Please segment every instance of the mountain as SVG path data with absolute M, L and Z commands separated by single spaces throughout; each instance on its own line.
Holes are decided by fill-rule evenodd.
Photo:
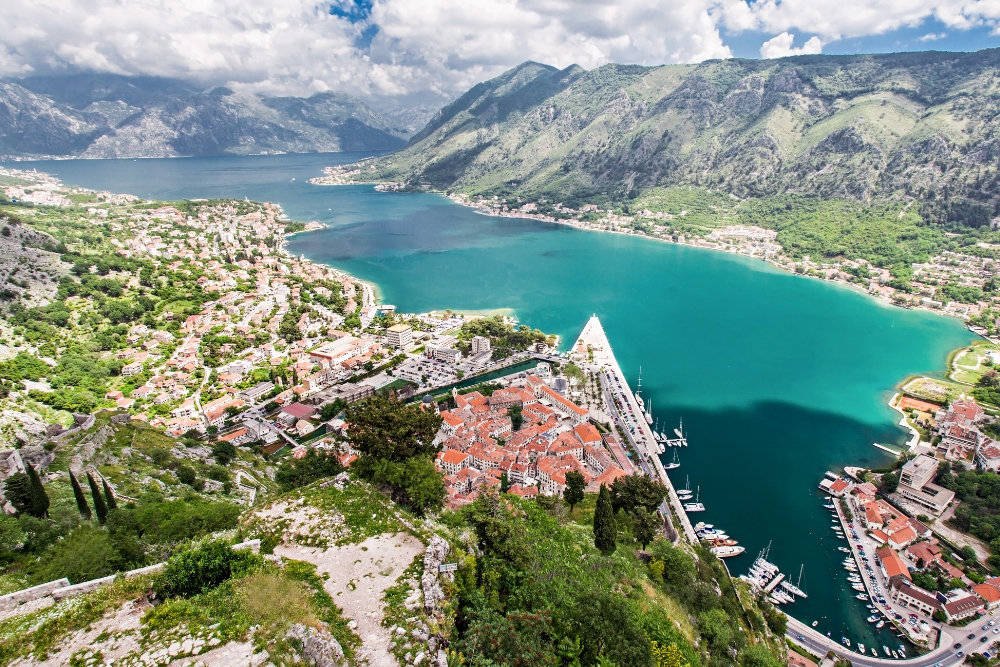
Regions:
M 954 203 L 941 205 L 944 216 L 966 216 L 981 223 L 999 213 L 1000 187 L 997 170 L 1000 153 L 1000 87 L 997 80 L 1000 49 L 969 53 L 933 52 L 843 56 L 804 56 L 767 60 L 713 60 L 698 64 L 651 67 L 611 64 L 589 71 L 574 65 L 561 70 L 530 61 L 476 86 L 442 110 L 401 151 L 366 164 L 365 176 L 473 193 L 514 194 L 563 202 L 624 202 L 655 186 L 695 186 L 718 189 L 742 198 L 791 193 L 867 201 L 908 196 Z
M 402 146 L 411 132 L 382 116 L 359 99 L 340 93 L 319 93 L 307 98 L 266 96 L 235 92 L 222 86 L 204 92 L 180 80 L 152 77 L 128 77 L 104 74 L 71 75 L 0 80 L 0 155 L 24 157 L 71 156 L 103 158 L 234 155 L 270 152 L 305 152 L 393 150 Z

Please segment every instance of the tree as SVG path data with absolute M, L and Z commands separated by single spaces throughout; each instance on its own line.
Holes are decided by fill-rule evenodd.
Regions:
M 508 409 L 507 413 L 512 422 L 512 429 L 517 432 L 521 427 L 523 423 L 522 407 L 519 405 L 511 405 Z
M 658 480 L 644 475 L 635 474 L 616 479 L 610 489 L 612 504 L 614 511 L 624 510 L 630 512 L 639 506 L 643 507 L 649 512 L 654 512 L 661 505 L 666 494 L 666 486 Z
M 635 538 L 641 545 L 643 549 L 654 539 L 659 528 L 660 522 L 657 514 L 648 512 L 644 507 L 640 506 L 631 511 L 632 523 L 632 531 Z
M 92 516 L 91 511 L 81 487 L 75 475 L 70 471 L 70 479 L 76 503 L 81 516 L 85 520 L 90 520 Z
M 943 623 L 947 622 L 947 615 L 940 609 L 935 610 L 932 616 L 933 620 Z
M 507 493 L 509 490 L 511 485 L 510 484 L 507 472 L 503 471 L 500 478 L 500 489 L 501 493 Z
M 338 398 L 331 402 L 323 404 L 321 407 L 321 419 L 324 421 L 328 421 L 332 419 L 344 409 L 348 406 L 345 400 Z
M 19 514 L 28 513 L 32 506 L 31 497 L 31 485 L 29 477 L 24 473 L 16 473 L 8 477 L 4 482 L 4 495 L 12 504 Z
M 882 475 L 880 485 L 880 489 L 883 493 L 888 494 L 894 493 L 897 490 L 899 482 L 899 475 L 893 471 Z
M 349 406 L 346 420 L 349 424 L 348 436 L 356 450 L 367 457 L 398 462 L 417 456 L 431 456 L 438 448 L 432 443 L 443 421 L 439 414 L 420 410 L 418 406 L 405 404 L 395 399 L 377 395 Z
M 87 477 L 95 510 L 98 520 L 101 525 L 105 524 L 107 520 L 108 508 L 97 484 L 92 474 L 88 472 Z
M 570 471 L 566 473 L 566 485 L 562 495 L 565 501 L 570 507 L 570 511 L 572 512 L 576 504 L 580 503 L 584 498 L 584 493 L 585 479 L 582 474 L 576 471 Z
M 602 483 L 599 493 L 595 510 L 593 528 L 594 533 L 595 547 L 607 556 L 616 550 L 616 527 L 610 492 Z
M 30 465 L 26 465 L 26 472 L 28 476 L 30 484 L 31 508 L 30 506 L 29 513 L 36 517 L 43 518 L 47 518 L 50 504 L 47 494 L 35 468 Z
M 212 454 L 218 464 L 223 465 L 228 465 L 236 456 L 237 452 L 235 446 L 229 442 L 223 441 L 217 441 L 212 448 Z

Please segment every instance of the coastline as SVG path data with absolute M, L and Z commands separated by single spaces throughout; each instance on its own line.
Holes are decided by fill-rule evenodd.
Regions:
M 660 236 L 613 229 L 597 228 L 578 220 L 555 218 L 551 216 L 523 211 L 496 211 L 485 206 L 468 201 L 464 195 L 447 193 L 438 190 L 428 189 L 421 192 L 443 196 L 455 203 L 471 209 L 478 214 L 496 217 L 524 219 L 563 225 L 582 231 L 632 236 L 670 244 L 737 255 L 762 261 L 784 272 L 806 278 L 812 278 L 842 286 L 871 297 L 882 305 L 912 310 L 918 310 L 961 320 L 966 323 L 966 328 L 985 339 L 1000 345 L 1000 337 L 994 341 L 969 326 L 966 317 L 917 303 L 898 304 L 855 283 L 841 279 L 835 274 L 831 277 L 824 278 L 806 273 L 798 273 L 795 268 L 777 261 L 774 257 L 739 252 L 737 247 L 732 245 L 727 246 L 709 242 L 690 243 Z M 314 185 L 329 186 L 371 185 L 379 192 L 390 194 L 398 191 L 392 183 L 377 181 L 352 181 L 344 179 L 360 171 L 342 172 L 331 171 L 325 176 L 310 178 L 307 182 Z M 791 258 L 779 254 L 791 263 Z

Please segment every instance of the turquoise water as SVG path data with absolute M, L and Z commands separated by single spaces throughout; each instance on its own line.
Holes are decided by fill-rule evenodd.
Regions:
M 948 352 L 972 339 L 959 321 L 887 306 L 849 289 L 787 274 L 760 261 L 630 237 L 583 232 L 559 225 L 478 215 L 440 196 L 428 194 L 378 194 L 370 186 L 320 187 L 304 183 L 325 165 L 357 159 L 343 154 L 129 161 L 64 161 L 29 163 L 72 184 L 161 198 L 233 196 L 278 202 L 293 219 L 323 221 L 331 227 L 291 238 L 288 250 L 339 267 L 376 284 L 384 300 L 407 312 L 446 308 L 475 310 L 511 308 L 523 322 L 572 341 L 593 312 L 600 316 L 621 365 L 634 384 L 641 365 L 644 397 L 651 400 L 662 430 L 670 431 L 682 417 L 691 446 L 680 451 L 681 468 L 674 473 L 679 486 L 689 474 L 708 510 L 697 518 L 723 528 L 747 549 L 747 555 L 726 561 L 734 575 L 745 571 L 755 553 L 773 541 L 770 558 L 794 579 L 803 563 L 808 597 L 786 610 L 838 639 L 843 634 L 877 647 L 899 643 L 887 632 L 875 636 L 838 563 L 843 559 L 816 486 L 826 470 L 853 464 L 878 465 L 887 459 L 872 443 L 903 443 L 907 436 L 885 404 L 894 385 L 908 374 L 941 371 Z

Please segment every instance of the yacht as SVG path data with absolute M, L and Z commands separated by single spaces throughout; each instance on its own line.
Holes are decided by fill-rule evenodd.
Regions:
M 745 551 L 744 547 L 738 546 L 717 546 L 710 549 L 711 552 L 719 558 L 726 558 L 736 556 L 741 554 Z
M 653 418 L 651 412 L 651 398 L 647 405 L 647 409 L 645 411 L 645 418 L 648 424 L 653 424 Z
M 854 597 L 856 597 L 856 599 L 863 600 L 867 600 L 868 598 L 867 594 L 860 593 Z
M 802 582 L 802 578 L 804 570 L 804 563 L 800 568 L 800 572 L 797 583 L 794 585 L 786 580 L 781 583 L 781 587 L 792 594 L 806 599 L 808 596 L 800 587 Z
M 689 480 L 689 476 L 686 476 L 685 488 L 676 490 L 678 495 L 683 494 L 691 494 Z
M 866 590 L 863 584 L 861 583 L 853 583 L 851 587 L 855 590 L 861 592 L 865 591 Z
M 843 643 L 850 648 L 851 644 L 850 640 L 846 637 L 842 637 L 842 643 Z

